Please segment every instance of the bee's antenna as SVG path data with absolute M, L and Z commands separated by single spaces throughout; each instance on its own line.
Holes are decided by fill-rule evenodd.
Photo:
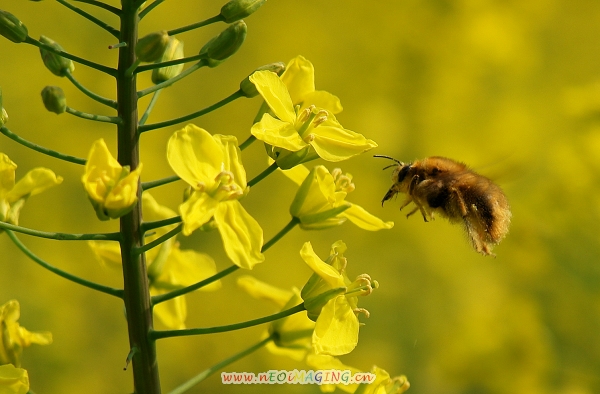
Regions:
M 397 163 L 398 165 L 403 166 L 404 166 L 404 163 L 396 159 L 389 156 L 381 155 L 375 155 L 372 157 L 381 158 L 385 158 L 393 161 Z M 394 166 L 396 165 L 390 165 L 385 167 L 384 166 L 383 170 Z

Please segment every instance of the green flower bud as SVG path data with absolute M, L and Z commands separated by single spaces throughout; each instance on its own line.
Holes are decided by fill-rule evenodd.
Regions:
M 254 84 L 250 81 L 250 77 L 254 72 L 261 71 L 265 70 L 274 72 L 278 75 L 281 75 L 285 69 L 285 64 L 282 62 L 276 62 L 278 63 L 273 63 L 262 66 L 256 69 L 243 80 L 240 84 L 240 89 L 244 94 L 245 97 L 250 98 L 257 96 L 259 94 Z
M 135 49 L 136 55 L 139 61 L 146 62 L 154 62 L 160 59 L 166 49 L 169 42 L 169 36 L 165 30 L 157 32 L 151 33 L 138 40 Z
M 58 114 L 65 112 L 66 108 L 66 98 L 63 91 L 60 87 L 54 86 L 47 86 L 41 91 L 42 98 L 44 105 L 48 111 Z
M 25 25 L 17 18 L 12 14 L 4 10 L 0 10 L 0 35 L 1 35 L 13 42 L 18 43 L 25 41 L 28 36 L 28 31 Z
M 247 25 L 241 20 L 232 24 L 218 35 L 210 40 L 201 50 L 199 54 L 204 56 L 204 58 L 208 60 L 208 67 L 214 67 L 218 65 L 223 61 L 235 53 L 241 46 L 245 39 L 247 32 Z
M 40 52 L 43 61 L 46 67 L 55 75 L 62 77 L 68 72 L 73 72 L 75 68 L 73 61 L 69 59 L 63 57 L 55 53 L 43 48 L 40 48 Z M 57 43 L 53 40 L 47 37 L 42 35 L 40 38 L 40 42 L 53 48 L 59 51 L 64 51 L 64 49 Z
M 267 0 L 232 0 L 224 5 L 221 9 L 220 15 L 224 18 L 224 21 L 228 24 L 239 20 L 244 18 L 250 15 L 260 8 Z
M 158 84 L 166 81 L 180 74 L 183 69 L 184 65 L 183 63 L 176 65 L 154 69 L 151 77 L 153 84 Z M 171 37 L 165 50 L 161 58 L 156 62 L 163 62 L 180 59 L 184 58 L 184 44 L 175 38 Z

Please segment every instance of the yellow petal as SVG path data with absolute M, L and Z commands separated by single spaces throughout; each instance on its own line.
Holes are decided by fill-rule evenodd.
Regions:
M 32 196 L 38 194 L 51 187 L 62 183 L 63 178 L 59 176 L 56 176 L 54 172 L 45 168 L 35 168 L 27 173 L 24 177 L 19 180 L 11 191 L 7 193 L 6 198 L 9 203 L 12 203 L 28 195 Z
M 310 242 L 306 242 L 303 246 L 300 252 L 302 258 L 313 271 L 333 288 L 346 287 L 342 276 L 335 268 L 321 260 L 314 251 Z
M 309 93 L 305 95 L 303 100 L 304 104 L 302 109 L 308 105 L 315 105 L 316 107 L 326 109 L 329 113 L 336 114 L 342 112 L 343 108 L 340 101 L 338 97 L 326 91 L 315 91 Z
M 294 182 L 298 185 L 301 185 L 305 179 L 306 179 L 310 172 L 306 166 L 300 164 L 288 170 L 283 170 L 279 169 L 283 174 Z M 271 159 L 269 164 L 273 164 Z
M 115 268 L 121 270 L 122 268 L 121 263 L 122 265 L 121 252 L 119 244 L 120 243 L 108 241 L 88 241 L 88 244 L 92 250 L 96 258 L 101 264 Z
M 142 194 L 143 208 L 143 215 L 145 221 L 154 221 L 166 219 L 171 218 L 177 215 L 176 212 L 166 206 L 160 205 L 150 193 L 147 191 Z M 171 226 L 165 226 L 170 229 L 177 225 L 175 225 Z
M 27 371 L 24 369 L 14 367 L 12 364 L 0 365 L 0 393 L 5 394 L 26 394 L 29 390 L 29 380 Z
M 238 146 L 238 142 L 236 137 L 227 135 L 215 135 L 214 138 L 218 143 L 222 145 L 222 149 L 224 154 L 224 169 L 231 172 L 233 174 L 235 183 L 243 189 L 247 188 L 247 182 L 246 173 L 241 160 L 241 151 Z
M 309 94 L 315 91 L 314 72 L 314 67 L 311 62 L 302 56 L 297 56 L 288 62 L 285 72 L 281 76 L 281 81 L 286 85 L 290 95 L 294 104 L 300 104 L 304 102 L 306 105 L 315 104 L 311 102 L 308 104 L 305 98 Z
M 170 165 L 176 174 L 195 189 L 200 189 L 199 184 L 204 184 L 206 188 L 211 189 L 215 182 L 215 178 L 219 173 L 224 162 L 224 156 L 222 148 L 209 132 L 192 124 L 190 124 L 174 133 L 168 141 L 167 152 L 167 158 Z
M 253 297 L 259 299 L 264 299 L 273 302 L 280 307 L 283 307 L 293 295 L 292 291 L 285 290 L 268 284 L 248 275 L 238 277 L 237 281 L 237 285 Z
M 370 231 L 375 231 L 383 229 L 389 229 L 394 226 L 394 222 L 385 222 L 379 218 L 373 215 L 368 212 L 363 208 L 355 204 L 351 204 L 350 208 L 341 213 L 340 216 L 346 217 L 353 223 L 362 229 Z
M 124 178 L 119 180 L 106 196 L 103 204 L 110 217 L 116 218 L 121 216 L 130 210 L 137 201 L 137 193 L 140 175 L 143 167 L 141 162 L 138 167 Z
M 217 273 L 215 261 L 209 255 L 191 250 L 182 250 L 177 247 L 173 247 L 165 264 L 162 273 L 157 279 L 158 283 L 164 281 L 174 286 L 185 287 L 201 281 L 210 277 Z M 218 290 L 221 286 L 221 281 L 215 281 L 209 285 L 201 288 L 200 291 L 213 291 Z
M 264 114 L 260 122 L 253 125 L 250 133 L 258 139 L 268 144 L 295 152 L 300 150 L 307 146 L 300 136 L 292 123 L 279 120 L 274 118 L 268 114 Z
M 15 172 L 17 165 L 13 162 L 10 159 L 6 154 L 0 152 L 0 199 L 3 199 L 6 194 L 14 187 L 15 181 Z
M 310 143 L 320 157 L 325 160 L 335 162 L 345 160 L 359 154 L 378 146 L 375 142 L 366 138 L 360 134 L 343 128 L 336 122 L 325 122 L 312 130 L 310 135 L 312 139 Z
M 257 71 L 249 77 L 251 82 L 255 84 L 256 88 L 267 103 L 271 109 L 280 120 L 293 124 L 295 122 L 296 116 L 293 103 L 287 88 L 286 86 L 276 74 L 270 71 Z
M 155 315 L 167 328 L 174 329 L 182 329 L 186 328 L 185 323 L 187 316 L 187 304 L 184 296 L 181 296 L 158 304 L 154 306 L 153 311 Z M 154 295 L 160 295 L 168 292 L 170 290 L 162 290 L 152 289 L 151 294 Z
M 233 200 L 220 203 L 215 211 L 214 216 L 216 222 L 223 241 L 225 251 L 229 258 L 237 265 L 242 268 L 251 269 L 257 264 L 264 261 L 264 256 L 261 252 L 263 244 L 263 233 L 262 229 L 256 220 L 246 212 L 238 200 Z
M 207 193 L 199 192 L 194 192 L 184 203 L 180 205 L 179 209 L 184 225 L 182 233 L 187 236 L 211 219 L 219 203 L 218 201 L 210 197 Z
M 319 213 L 333 208 L 336 202 L 335 185 L 333 177 L 324 166 L 315 166 L 302 183 L 290 207 L 290 214 L 295 217 L 300 218 L 304 216 Z
M 341 355 L 351 352 L 356 346 L 358 342 L 359 322 L 351 307 L 347 301 L 345 296 L 341 295 L 329 301 L 323 308 L 317 320 L 313 336 L 313 347 L 316 354 Z

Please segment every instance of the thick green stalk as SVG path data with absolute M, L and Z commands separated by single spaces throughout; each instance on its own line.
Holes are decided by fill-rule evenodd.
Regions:
M 121 231 L 122 235 L 121 250 L 124 281 L 124 298 L 129 334 L 130 348 L 138 348 L 132 359 L 134 382 L 134 390 L 136 394 L 157 394 L 161 392 L 155 344 L 148 335 L 153 329 L 153 322 L 148 280 L 144 254 L 137 254 L 133 251 L 143 245 L 143 240 L 141 203 L 138 203 L 131 212 L 121 218 Z M 121 18 L 121 40 L 129 44 L 125 47 L 119 48 L 119 59 L 117 81 L 118 115 L 123 121 L 118 126 L 118 160 L 121 165 L 129 165 L 132 171 L 139 166 L 139 149 L 136 80 L 135 76 L 127 76 L 126 72 L 136 60 L 134 50 L 137 39 L 138 14 L 133 0 L 122 0 L 123 7 Z M 138 201 L 141 201 L 141 186 L 138 186 Z

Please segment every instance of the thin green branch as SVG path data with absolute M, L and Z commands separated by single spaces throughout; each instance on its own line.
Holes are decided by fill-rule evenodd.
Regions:
M 192 24 L 182 27 L 168 31 L 168 35 L 171 36 L 192 30 L 198 28 L 212 24 L 218 22 L 225 21 L 225 18 L 220 14 L 213 17 L 207 19 L 203 21 Z
M 56 0 L 61 4 L 87 19 L 98 26 L 105 30 L 110 34 L 119 39 L 119 31 L 101 20 L 97 18 L 77 7 L 76 7 L 64 0 Z M 114 8 L 102 3 L 99 3 L 107 7 Z M 86 2 L 88 1 L 76 0 L 74 1 L 79 1 Z M 121 11 L 117 9 L 119 13 Z
M 182 220 L 180 216 L 170 218 L 156 221 L 146 222 L 142 223 L 142 228 L 143 232 L 146 232 L 156 228 L 162 227 L 174 224 L 180 223 Z
M 172 176 L 160 179 L 154 181 L 144 182 L 141 185 L 143 191 L 147 190 L 170 183 L 177 181 L 181 179 L 179 176 L 175 175 Z
M 122 122 L 121 118 L 86 113 L 79 111 L 67 106 L 66 108 L 66 112 L 73 115 L 87 120 L 91 120 L 101 122 L 117 124 L 123 123 Z
M 275 334 L 273 333 L 261 341 L 238 353 L 210 367 L 168 393 L 171 394 L 183 394 L 197 384 L 201 382 L 214 373 L 223 368 L 244 357 L 261 348 L 274 338 Z
M 119 16 L 123 14 L 121 10 L 117 8 L 101 2 L 100 1 L 92 0 L 73 0 L 75 1 L 90 4 L 106 10 L 114 14 Z
M 155 105 L 162 90 L 157 90 L 153 95 L 150 102 L 143 115 L 138 124 L 140 126 L 144 125 L 153 109 Z M 138 127 L 138 131 L 139 133 L 139 129 Z
M 182 229 L 181 223 L 180 225 L 151 242 L 140 247 L 134 248 L 131 252 L 135 254 L 140 254 L 145 252 L 155 247 L 160 245 L 167 240 L 178 234 Z
M 213 282 L 236 271 L 239 267 L 235 265 L 231 265 L 230 267 L 208 278 L 184 288 L 179 289 L 160 295 L 152 297 L 152 304 L 154 305 L 194 291 L 208 285 Z M 286 234 L 299 223 L 299 219 L 295 218 L 292 218 L 289 223 L 261 248 L 261 252 L 265 252 L 277 242 Z M 143 228 L 147 231 L 146 227 Z
M 58 50 L 48 45 L 44 44 L 33 38 L 28 36 L 24 42 L 49 51 L 56 54 L 79 63 L 95 69 L 99 71 L 103 72 L 114 77 L 117 75 L 117 70 L 85 59 L 71 54 L 67 52 Z
M 252 135 L 250 135 L 243 143 L 239 145 L 239 149 L 242 151 L 248 147 L 250 145 L 256 140 L 256 137 Z
M 42 238 L 58 240 L 73 240 L 77 241 L 82 240 L 100 240 L 119 241 L 122 235 L 118 232 L 112 233 L 98 233 L 78 234 L 66 233 L 46 232 L 27 228 L 0 221 L 0 228 L 38 237 Z
M 9 237 L 22 252 L 39 265 L 56 274 L 66 279 L 78 284 L 119 298 L 123 298 L 123 290 L 117 289 L 92 282 L 79 277 L 64 271 L 53 266 L 43 260 L 36 255 L 24 245 L 12 231 L 6 229 L 6 232 Z
M 304 302 L 289 309 L 279 312 L 275 314 L 243 322 L 228 325 L 203 328 L 198 328 L 174 330 L 170 330 L 152 331 L 150 334 L 151 339 L 156 340 L 166 338 L 182 336 L 201 335 L 233 331 L 255 326 L 277 320 L 300 312 L 306 310 Z
M 274 245 L 277 242 L 292 229 L 301 222 L 300 221 L 297 217 L 293 217 L 287 225 L 281 230 L 271 239 L 268 242 L 264 244 L 262 250 L 261 248 L 261 252 L 264 252 Z
M 78 82 L 71 72 L 67 70 L 65 75 L 79 90 L 92 99 L 103 104 L 115 109 L 118 107 L 116 101 L 103 97 L 93 92 L 86 88 Z
M 172 60 L 158 63 L 154 63 L 140 66 L 135 69 L 135 73 L 138 73 L 146 71 L 175 65 L 194 61 L 203 59 L 204 55 L 193 55 L 195 56 L 186 57 L 179 59 Z
M 273 172 L 278 168 L 278 164 L 275 162 L 272 164 L 266 169 L 261 173 L 247 183 L 249 187 L 253 186 L 265 178 Z
M 157 6 L 161 4 L 161 3 L 166 0 L 155 0 L 155 1 L 139 13 L 139 18 L 140 20 L 144 18 L 149 12 Z
M 197 70 L 206 65 L 206 60 L 201 60 L 184 71 L 180 74 L 166 81 L 143 90 L 137 92 L 138 99 L 148 94 L 152 93 L 156 91 L 170 86 L 176 82 L 184 78 L 192 73 Z
M 28 141 L 20 137 L 5 127 L 1 127 L 0 132 L 9 138 L 18 143 L 31 149 L 36 151 L 53 157 L 58 159 L 77 164 L 85 165 L 86 161 L 85 159 L 80 158 L 73 156 L 64 154 L 41 146 Z
M 239 98 L 244 97 L 244 93 L 240 90 L 239 90 L 222 100 L 210 106 L 198 111 L 188 115 L 167 121 L 152 124 L 138 127 L 141 134 L 147 131 L 170 126 L 181 123 L 194 118 L 202 116 L 215 110 Z

